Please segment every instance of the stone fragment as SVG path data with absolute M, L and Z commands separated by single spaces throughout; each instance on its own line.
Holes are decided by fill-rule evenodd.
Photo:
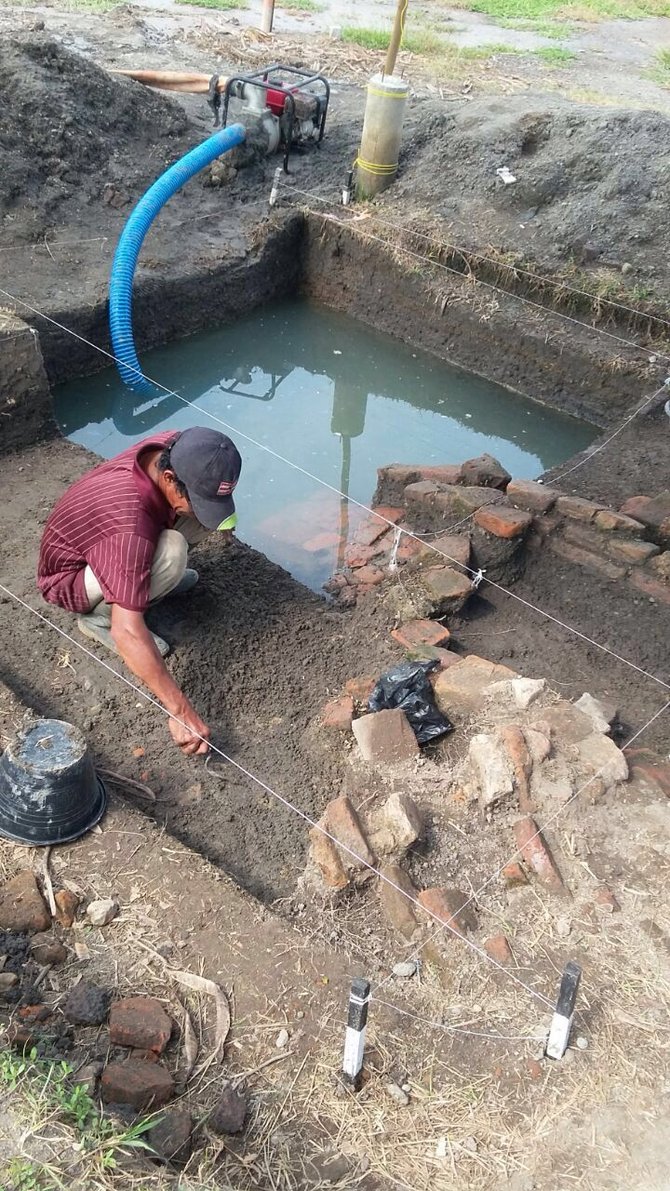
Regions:
M 616 898 L 610 889 L 606 886 L 601 886 L 594 891 L 594 902 L 609 914 L 620 911 L 620 906 Z
M 430 608 L 431 615 L 437 617 L 455 614 L 461 610 L 474 590 L 469 577 L 449 566 L 436 566 L 424 569 L 421 573 L 420 583 Z
M 395 764 L 416 757 L 420 750 L 413 731 L 403 711 L 399 709 L 391 709 L 368 714 L 353 722 L 353 730 L 362 757 L 368 763 L 384 766 Z
M 116 1001 L 112 1006 L 109 1021 L 109 1033 L 111 1044 L 146 1051 L 152 1051 L 157 1055 L 162 1054 L 171 1036 L 173 1023 L 160 1002 L 155 998 L 144 996 L 135 996 Z
M 514 829 L 516 842 L 523 858 L 539 879 L 550 892 L 561 895 L 568 894 L 559 871 L 547 846 L 533 819 L 528 816 L 516 822 Z
M 603 532 L 622 534 L 627 534 L 631 536 L 638 536 L 643 527 L 642 523 L 621 513 L 608 509 L 604 509 L 596 514 L 594 520 L 595 527 Z
M 515 703 L 518 708 L 525 710 L 533 703 L 546 688 L 546 679 L 533 679 L 521 677 L 510 681 L 511 692 Z
M 511 476 L 498 460 L 486 453 L 478 457 L 467 460 L 461 465 L 461 482 L 465 485 L 480 486 L 505 490 L 511 479 Z
M 505 498 L 502 491 L 481 486 L 453 486 L 439 490 L 431 499 L 431 504 L 452 522 L 469 517 L 484 505 L 501 504 Z
M 608 542 L 608 552 L 615 559 L 634 566 L 643 565 L 659 553 L 660 548 L 655 544 L 633 538 L 617 538 Z
M 439 490 L 438 485 L 432 481 L 424 480 L 411 482 L 404 490 L 404 500 L 408 505 L 417 504 L 430 503 Z
M 103 927 L 110 923 L 119 913 L 119 904 L 114 898 L 106 898 L 90 902 L 86 909 L 86 918 L 90 925 L 98 927 Z
M 437 621 L 421 619 L 407 622 L 391 632 L 391 636 L 405 649 L 412 649 L 424 645 L 439 646 L 448 644 L 450 637 L 449 630 Z
M 374 857 L 369 847 L 356 812 L 349 798 L 343 795 L 327 803 L 321 822 L 328 832 L 342 847 L 338 848 L 343 869 L 362 869 L 374 863 Z
M 509 539 L 522 537 L 529 529 L 533 520 L 532 514 L 524 510 L 502 505 L 493 508 L 483 507 L 476 512 L 474 519 L 475 524 L 488 533 L 500 538 Z
M 670 580 L 670 551 L 666 550 L 657 556 L 651 559 L 649 566 L 656 576 L 667 581 Z
M 540 764 L 550 756 L 551 752 L 551 743 L 549 737 L 543 732 L 537 729 L 524 726 L 523 730 L 527 745 L 529 751 L 534 764 Z
M 367 564 L 354 571 L 351 577 L 352 581 L 358 585 L 363 586 L 372 587 L 377 586 L 382 583 L 385 577 L 384 572 L 378 567 Z
M 597 513 L 603 511 L 603 506 L 594 502 L 573 496 L 560 496 L 556 503 L 557 510 L 561 515 L 572 519 L 589 523 L 593 521 Z
M 4 994 L 16 986 L 19 982 L 19 978 L 16 973 L 9 971 L 2 971 L 0 974 L 0 995 Z
M 652 498 L 637 497 L 630 500 L 621 508 L 621 512 L 636 519 L 646 526 L 656 540 L 663 542 L 670 536 L 670 491 L 665 491 Z
M 626 577 L 626 567 L 597 555 L 586 549 L 571 544 L 554 535 L 548 539 L 548 546 L 555 554 L 573 564 L 602 575 L 611 580 L 618 580 Z
M 434 685 L 435 694 L 439 706 L 452 720 L 465 718 L 480 711 L 484 704 L 491 684 L 517 677 L 514 671 L 502 665 L 497 664 L 472 654 L 437 675 Z
M 517 724 L 502 725 L 498 730 L 498 736 L 511 764 L 514 781 L 514 787 L 518 800 L 520 810 L 527 813 L 534 809 L 530 794 L 530 779 L 533 768 L 533 763 L 523 731 Z
M 397 865 L 386 865 L 380 871 L 383 879 L 379 883 L 379 895 L 383 912 L 393 928 L 409 940 L 413 937 L 418 925 L 415 910 L 415 904 L 418 899 L 418 894 L 407 873 Z
M 611 724 L 616 716 L 616 709 L 607 706 L 586 691 L 573 705 L 584 713 L 591 720 L 594 731 L 606 734 L 610 732 Z
M 487 734 L 474 734 L 470 741 L 468 759 L 476 780 L 479 804 L 485 810 L 514 792 L 513 774 L 510 759 L 504 745 L 496 736 Z
M 603 780 L 607 787 L 614 785 L 618 782 L 626 781 L 628 777 L 628 766 L 624 754 L 609 737 L 596 732 L 579 741 L 577 745 L 581 762 Z
M 442 560 L 453 566 L 465 568 L 469 566 L 471 554 L 471 544 L 469 536 L 456 534 L 444 534 L 420 545 L 420 551 L 417 555 L 417 562 L 424 564 L 434 564 Z
M 367 706 L 369 699 L 376 684 L 376 679 L 371 676 L 362 676 L 347 681 L 345 685 L 345 690 L 347 694 L 351 695 L 355 702 Z
M 377 515 L 373 512 L 357 529 L 355 535 L 355 544 L 365 547 L 372 546 L 390 529 L 389 522 L 395 524 L 404 518 L 404 508 L 391 508 L 387 506 L 383 506 L 376 509 Z
M 345 549 L 344 560 L 345 565 L 353 570 L 359 569 L 369 564 L 379 553 L 379 549 L 375 546 L 362 546 L 359 544 L 353 543 Z M 348 583 L 354 576 L 347 576 Z M 340 595 L 344 595 L 344 589 L 340 591 Z
M 398 1085 L 394 1083 L 390 1083 L 386 1085 L 386 1094 L 401 1107 L 405 1107 L 409 1105 L 410 1101 L 409 1095 Z
M 224 1087 L 218 1101 L 211 1113 L 207 1122 L 210 1128 L 217 1134 L 221 1136 L 235 1134 L 243 1131 L 247 1110 L 247 1098 L 229 1082 Z
M 144 1060 L 132 1058 L 121 1062 L 114 1062 L 107 1065 L 103 1072 L 101 1080 L 101 1096 L 104 1103 L 111 1104 L 127 1105 L 137 1111 L 156 1110 L 166 1104 L 172 1097 L 174 1090 L 174 1082 L 168 1070 L 160 1064 Z
M 380 809 L 369 816 L 368 835 L 372 849 L 377 856 L 387 856 L 396 855 L 399 859 L 416 841 L 423 831 L 423 824 L 419 810 L 414 801 L 409 795 L 394 791 Z
M 63 889 L 55 893 L 55 901 L 57 909 L 56 918 L 57 922 L 68 930 L 73 924 L 79 904 L 81 899 L 73 892 L 67 889 Z
M 406 652 L 409 661 L 434 661 L 438 663 L 437 667 L 428 674 L 429 681 L 433 682 L 437 673 L 441 670 L 447 669 L 462 660 L 459 655 L 452 653 L 447 649 L 425 645 L 416 647 Z
M 631 575 L 630 580 L 633 585 L 646 596 L 655 601 L 664 604 L 670 604 L 670 585 L 664 580 L 660 580 L 640 570 L 634 570 Z
M 631 776 L 638 781 L 642 781 L 660 794 L 670 798 L 670 763 L 651 750 L 644 748 L 626 749 L 626 758 L 629 765 Z
M 503 867 L 501 874 L 507 889 L 520 887 L 528 884 L 528 879 L 521 865 L 517 862 L 511 862 Z
M 498 963 L 504 966 L 510 965 L 513 961 L 513 955 L 508 940 L 504 934 L 498 934 L 485 940 L 484 947 L 488 955 Z
M 352 695 L 346 694 L 325 704 L 321 714 L 322 726 L 327 729 L 339 732 L 347 732 L 351 730 L 354 712 L 354 701 Z
M 78 1069 L 71 1077 L 73 1084 L 83 1087 L 87 1094 L 93 1099 L 96 1095 L 99 1081 L 104 1065 L 102 1062 L 93 1062 Z
M 324 590 L 330 594 L 336 594 L 338 593 L 348 586 L 348 578 L 343 572 L 337 572 L 322 585 Z
M 546 513 L 553 507 L 560 493 L 555 490 L 533 481 L 513 479 L 507 486 L 506 493 L 507 500 L 514 506 L 535 513 Z
M 319 870 L 327 887 L 335 891 L 344 888 L 348 883 L 348 878 L 337 849 L 333 842 L 316 827 L 312 827 L 309 832 L 310 842 L 310 854 L 313 861 Z
M 397 977 L 403 979 L 408 979 L 414 976 L 417 970 L 417 963 L 414 961 L 402 961 L 395 964 L 392 969 L 392 974 Z
M 33 936 L 30 947 L 33 958 L 41 965 L 56 966 L 65 962 L 68 957 L 68 952 L 61 942 L 49 932 L 44 932 Z
M 24 870 L 5 883 L 0 890 L 0 928 L 11 931 L 22 932 L 26 931 L 43 932 L 47 930 L 51 923 L 50 915 L 39 889 L 34 874 L 28 870 Z
M 184 1106 L 177 1106 L 164 1113 L 147 1134 L 147 1142 L 159 1160 L 180 1168 L 187 1164 L 193 1152 L 193 1119 L 189 1110 Z
M 81 981 L 71 989 L 63 1006 L 63 1014 L 67 1020 L 74 1024 L 89 1025 L 100 1025 L 107 1019 L 111 998 L 111 991 L 100 987 L 92 983 Z
M 453 933 L 463 936 L 467 931 L 476 927 L 476 921 L 472 902 L 466 894 L 457 889 L 441 887 L 433 887 L 419 893 L 418 899 L 421 906 L 429 915 L 432 920 L 437 920 L 445 926 L 445 933 L 449 935 Z
M 593 733 L 593 724 L 591 718 L 574 705 L 565 700 L 561 700 L 553 706 L 543 709 L 541 716 L 544 724 L 548 725 L 553 738 L 560 742 L 563 746 L 577 743 Z
M 278 1049 L 285 1049 L 288 1045 L 290 1038 L 289 1032 L 286 1028 L 282 1028 L 279 1032 L 275 1041 L 275 1047 Z

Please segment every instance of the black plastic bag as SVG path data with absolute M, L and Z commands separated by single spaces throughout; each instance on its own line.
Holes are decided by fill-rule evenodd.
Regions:
M 425 744 L 453 730 L 453 725 L 439 710 L 435 702 L 433 689 L 427 676 L 439 663 L 432 659 L 427 661 L 418 661 L 401 664 L 383 674 L 377 682 L 370 696 L 368 706 L 370 711 L 401 709 L 405 713 L 419 744 Z

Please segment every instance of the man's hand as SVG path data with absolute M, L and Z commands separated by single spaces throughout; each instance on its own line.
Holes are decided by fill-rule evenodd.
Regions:
M 197 714 L 170 674 L 145 623 L 143 613 L 126 610 L 115 604 L 112 609 L 112 636 L 117 649 L 123 660 L 137 677 L 144 683 L 170 714 L 169 729 L 173 739 L 185 755 L 206 754 L 209 750 L 208 739 L 211 731 Z
M 181 714 L 178 719 L 171 717 L 169 721 L 169 728 L 171 736 L 184 754 L 190 756 L 198 754 L 205 754 L 210 750 L 207 741 L 210 735 L 210 730 L 206 725 L 191 708 L 188 713 Z

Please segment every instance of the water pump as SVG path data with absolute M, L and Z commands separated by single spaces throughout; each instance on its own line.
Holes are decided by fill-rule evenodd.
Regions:
M 250 115 L 267 136 L 269 154 L 283 148 L 284 170 L 288 174 L 288 162 L 293 146 L 319 142 L 323 139 L 330 95 L 329 83 L 324 76 L 284 65 L 275 64 L 255 73 L 231 77 L 222 82 L 216 74 L 210 81 L 208 101 L 214 113 L 215 126 L 227 124 L 231 98 L 241 102 L 241 108 L 236 111 L 236 118 L 245 124 Z

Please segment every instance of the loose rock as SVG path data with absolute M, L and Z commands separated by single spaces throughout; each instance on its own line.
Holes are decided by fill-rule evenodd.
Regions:
M 94 1062 L 81 1068 L 73 1074 L 71 1078 L 73 1084 L 81 1086 L 91 1098 L 95 1097 L 97 1090 L 98 1082 L 102 1072 L 104 1064 L 101 1062 Z
M 0 891 L 0 928 L 17 932 L 30 931 L 45 932 L 51 924 L 51 917 L 39 889 L 34 874 L 28 870 L 24 870 L 3 885 Z
M 377 856 L 395 856 L 399 860 L 422 834 L 423 826 L 421 815 L 413 799 L 407 794 L 394 792 L 377 812 L 368 817 L 368 836 L 372 848 Z
M 35 960 L 41 965 L 56 966 L 65 962 L 68 957 L 68 952 L 61 942 L 50 933 L 46 932 L 35 935 L 31 941 L 31 952 Z
M 399 1105 L 405 1107 L 409 1105 L 410 1099 L 406 1092 L 398 1085 L 394 1083 L 390 1083 L 386 1085 L 386 1094 Z
M 514 701 L 519 708 L 525 710 L 533 703 L 546 688 L 546 679 L 514 678 L 510 684 Z
M 485 810 L 514 792 L 513 772 L 508 754 L 504 746 L 497 737 L 487 734 L 475 734 L 471 739 L 468 752 L 469 763 L 476 778 L 480 807 Z
M 57 922 L 68 930 L 73 924 L 80 901 L 80 898 L 74 893 L 66 888 L 55 893 L 55 901 L 57 909 L 56 918 Z
M 568 894 L 559 871 L 543 838 L 534 820 L 529 816 L 515 823 L 515 838 L 524 860 L 533 870 L 540 880 L 551 892 L 561 895 Z
M 101 1025 L 107 1018 L 111 997 L 111 991 L 81 980 L 70 992 L 63 1006 L 63 1013 L 67 1020 L 74 1024 L 89 1025 Z
M 488 955 L 498 963 L 507 966 L 513 962 L 513 955 L 508 940 L 504 934 L 498 934 L 487 939 L 484 943 L 484 947 Z
M 384 914 L 395 930 L 402 934 L 406 939 L 411 939 L 417 929 L 418 924 L 414 904 L 418 898 L 418 893 L 406 872 L 397 865 L 387 865 L 379 871 L 386 880 L 379 881 L 379 895 Z
M 0 972 L 0 994 L 3 994 L 16 986 L 19 982 L 19 978 L 16 973 L 9 971 Z
M 283 1028 L 280 1031 L 275 1041 L 276 1048 L 283 1049 L 287 1047 L 290 1037 L 287 1029 Z
M 172 1030 L 172 1022 L 159 1001 L 150 997 L 139 996 L 123 999 L 115 1002 L 112 1007 L 109 1022 L 110 1040 L 112 1044 L 152 1052 L 157 1056 L 163 1052 L 171 1036 Z
M 586 691 L 575 703 L 576 707 L 591 719 L 594 731 L 606 734 L 610 732 L 611 724 L 616 715 L 616 709 L 608 707 Z
M 371 713 L 353 722 L 353 730 L 363 759 L 370 763 L 385 766 L 411 759 L 419 754 L 419 746 L 413 731 L 403 711 L 398 708 Z
M 98 927 L 103 927 L 113 920 L 119 914 L 119 905 L 117 901 L 111 898 L 107 898 L 94 901 L 87 906 L 86 913 L 86 918 L 91 925 Z
M 131 1058 L 123 1062 L 109 1064 L 103 1071 L 101 1082 L 101 1095 L 104 1102 L 129 1106 L 138 1111 L 160 1108 L 170 1100 L 174 1091 L 174 1082 L 168 1070 L 160 1064 L 144 1060 Z
M 208 1119 L 208 1123 L 211 1129 L 219 1135 L 234 1134 L 241 1132 L 244 1126 L 247 1109 L 246 1097 L 231 1084 L 227 1084 L 224 1089 L 214 1109 Z
M 415 975 L 417 968 L 417 963 L 414 961 L 403 961 L 395 964 L 392 969 L 393 975 L 399 978 L 408 979 Z
M 594 733 L 579 742 L 577 746 L 582 763 L 599 776 L 608 787 L 627 780 L 628 776 L 628 767 L 626 759 L 623 753 L 610 738 L 599 733 Z
M 193 1148 L 192 1134 L 193 1130 L 193 1121 L 190 1111 L 185 1107 L 179 1106 L 170 1110 L 148 1131 L 147 1140 L 158 1159 L 178 1167 L 184 1167 L 191 1156 Z

